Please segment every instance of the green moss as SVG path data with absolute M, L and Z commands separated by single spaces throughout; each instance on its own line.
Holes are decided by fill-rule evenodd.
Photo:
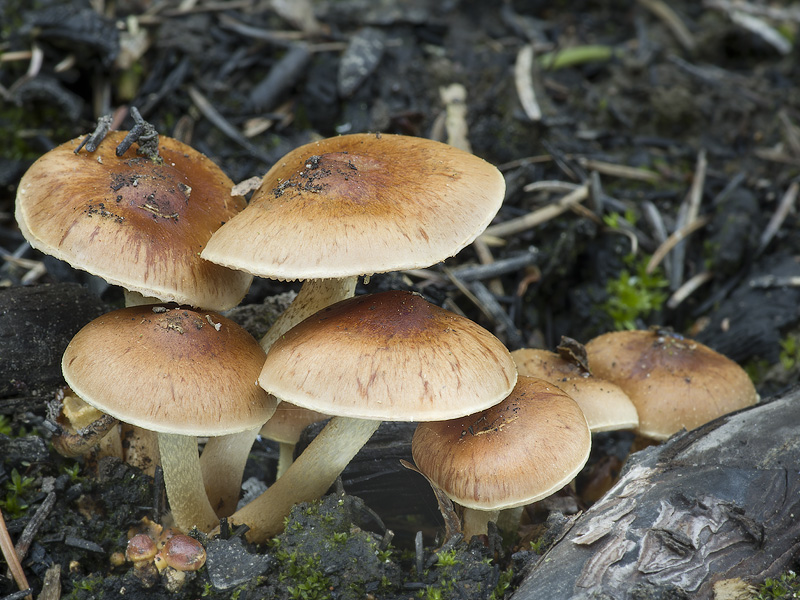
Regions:
M 754 600 L 787 600 L 793 598 L 800 598 L 800 581 L 794 571 L 788 571 L 777 578 L 767 578 L 759 588 L 758 593 Z
M 640 327 L 638 321 L 647 317 L 653 312 L 660 310 L 668 297 L 664 290 L 669 285 L 660 268 L 656 268 L 652 273 L 647 273 L 647 265 L 649 257 L 644 255 L 638 257 L 630 255 L 624 259 L 628 267 L 621 270 L 617 278 L 608 280 L 606 284 L 606 291 L 609 297 L 602 306 L 603 311 L 611 318 L 614 328 L 618 330 L 627 329 L 635 329 Z

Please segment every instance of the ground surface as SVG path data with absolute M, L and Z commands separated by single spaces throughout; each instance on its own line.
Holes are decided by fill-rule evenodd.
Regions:
M 288 150 L 318 137 L 359 131 L 422 135 L 464 146 L 501 168 L 507 182 L 507 199 L 494 223 L 504 222 L 545 207 L 585 185 L 585 198 L 530 227 L 487 237 L 487 247 L 499 266 L 518 261 L 496 279 L 474 279 L 460 269 L 479 263 L 482 248 L 469 247 L 442 267 L 419 273 L 374 277 L 362 290 L 409 287 L 482 323 L 513 348 L 528 346 L 553 348 L 564 334 L 584 342 L 601 331 L 628 326 L 665 325 L 702 340 L 746 366 L 765 397 L 797 381 L 800 370 L 797 213 L 794 207 L 800 151 L 797 47 L 791 46 L 800 22 L 800 8 L 760 2 L 742 3 L 734 14 L 723 1 L 670 2 L 675 14 L 665 14 L 658 2 L 522 2 L 321 0 L 309 3 L 276 1 L 168 2 L 142 0 L 99 3 L 0 1 L 0 252 L 0 284 L 6 287 L 52 282 L 81 282 L 109 303 L 121 302 L 118 292 L 25 247 L 12 215 L 17 183 L 31 162 L 53 146 L 91 130 L 98 116 L 113 113 L 120 129 L 133 125 L 126 108 L 134 105 L 163 134 L 180 138 L 213 158 L 235 182 L 261 175 Z M 137 484 L 117 501 L 107 495 L 131 474 L 111 467 L 94 478 L 48 451 L 43 396 L 25 408 L 14 398 L 35 396 L 24 388 L 0 400 L 6 446 L 0 478 L 8 487 L 3 509 L 15 538 L 31 517 L 14 499 L 35 509 L 43 499 L 42 478 L 53 477 L 64 518 L 40 532 L 25 568 L 37 593 L 48 564 L 60 563 L 64 592 L 87 598 L 96 592 L 90 578 L 109 573 L 108 554 L 124 546 L 120 533 L 152 505 L 149 487 Z M 296 286 L 257 280 L 245 302 L 253 303 Z M 663 242 L 678 230 L 687 239 L 669 252 Z M 92 498 L 102 498 L 104 519 L 92 519 Z M 0 575 L 0 597 L 15 586 Z M 32 480 L 25 486 L 12 478 L 13 471 Z M 465 94 L 462 104 L 448 98 L 460 91 Z M 482 574 L 482 582 L 496 581 L 497 574 Z M 388 586 L 401 575 L 386 572 Z

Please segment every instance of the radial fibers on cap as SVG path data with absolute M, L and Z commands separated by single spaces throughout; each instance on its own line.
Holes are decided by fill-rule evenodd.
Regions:
M 74 336 L 63 355 L 62 370 L 66 381 L 75 393 L 97 409 L 127 423 L 157 432 L 213 436 L 223 435 L 261 426 L 274 413 L 276 401 L 255 383 L 266 356 L 257 341 L 245 330 L 232 321 L 213 312 L 176 308 L 138 306 L 110 312 L 90 322 Z
M 354 134 L 320 140 L 294 149 L 269 170 L 247 209 L 232 219 L 214 235 L 202 255 L 209 260 L 256 275 L 278 279 L 337 278 L 429 266 L 456 254 L 486 229 L 504 199 L 505 181 L 496 167 L 471 154 L 439 142 L 410 136 Z
M 164 162 L 159 164 L 129 149 L 122 157 L 116 157 L 115 148 L 127 132 L 111 131 L 94 153 L 74 152 L 81 140 L 76 139 L 59 146 L 39 158 L 21 178 L 16 199 L 16 219 L 23 234 L 33 247 L 115 284 L 148 297 L 216 310 L 228 309 L 240 303 L 253 277 L 203 260 L 199 254 L 214 231 L 245 207 L 243 197 L 231 196 L 232 182 L 212 161 L 189 146 L 171 138 L 159 137 L 159 152 Z
M 509 352 L 495 336 L 470 320 L 436 306 L 415 293 L 394 291 L 356 297 L 336 303 L 304 320 L 276 341 L 269 352 L 258 382 L 267 390 L 282 400 L 326 414 L 369 419 L 406 421 L 447 419 L 481 410 L 502 400 L 513 388 L 518 373 Z

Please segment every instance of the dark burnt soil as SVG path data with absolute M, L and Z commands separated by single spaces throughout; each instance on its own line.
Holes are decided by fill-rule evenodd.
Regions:
M 128 106 L 136 106 L 160 133 L 181 139 L 214 159 L 236 183 L 262 174 L 287 151 L 318 137 L 355 132 L 402 133 L 462 144 L 503 170 L 508 193 L 495 225 L 549 206 L 584 186 L 582 199 L 529 227 L 486 237 L 486 247 L 470 246 L 445 264 L 423 272 L 375 276 L 358 291 L 411 288 L 450 309 L 461 311 L 496 333 L 510 347 L 554 347 L 563 334 L 583 342 L 608 329 L 658 324 L 697 338 L 746 366 L 764 397 L 797 383 L 800 372 L 799 290 L 800 250 L 795 202 L 800 150 L 799 52 L 793 43 L 800 21 L 797 10 L 753 0 L 734 15 L 722 0 L 669 2 L 675 14 L 664 14 L 657 0 L 603 2 L 351 0 L 185 2 L 149 0 L 108 2 L 0 0 L 0 286 L 11 289 L 24 285 L 80 283 L 105 307 L 120 305 L 120 291 L 26 247 L 13 218 L 16 184 L 31 162 L 56 145 L 93 129 L 98 116 L 113 113 L 117 128 L 131 128 Z M 449 564 L 429 562 L 430 550 L 414 553 L 414 531 L 423 530 L 425 547 L 432 548 L 443 525 L 424 481 L 392 462 L 381 474 L 345 479 L 345 489 L 363 497 L 378 519 L 360 529 L 341 523 L 317 540 L 317 549 L 335 539 L 362 568 L 360 579 L 286 538 L 261 557 L 254 575 L 227 589 L 204 569 L 179 592 L 167 592 L 162 581 L 144 591 L 127 564 L 111 566 L 112 553 L 124 550 L 127 528 L 155 512 L 152 482 L 127 466 L 105 462 L 95 471 L 81 460 L 60 458 L 51 449 L 45 411 L 56 384 L 31 373 L 0 373 L 0 503 L 15 541 L 50 496 L 55 504 L 33 538 L 23 566 L 37 596 L 48 568 L 58 564 L 64 597 L 160 597 L 315 598 L 330 597 L 485 597 L 508 582 L 509 552 L 493 563 L 485 547 L 460 545 Z M 614 472 L 630 438 L 600 437 L 575 497 L 564 497 L 550 506 L 567 511 L 587 504 L 603 490 L 603 475 Z M 275 448 L 259 445 L 247 474 L 268 481 L 274 468 Z M 256 304 L 297 284 L 256 280 L 244 304 Z M 397 531 L 396 545 L 385 547 L 380 519 Z M 548 511 L 529 510 L 535 537 Z M 0 598 L 18 588 L 0 572 Z M 297 530 L 307 530 L 314 506 L 299 516 Z M 486 250 L 496 263 L 476 273 L 472 267 L 486 260 Z M 403 515 L 404 498 L 414 495 L 421 500 Z M 533 115 L 534 96 L 542 116 Z M 528 557 L 517 553 L 517 568 Z

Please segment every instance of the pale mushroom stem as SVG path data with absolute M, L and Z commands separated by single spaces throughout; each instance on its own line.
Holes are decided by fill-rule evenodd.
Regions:
M 258 427 L 237 433 L 212 437 L 208 440 L 200 457 L 200 465 L 206 494 L 213 509 L 218 517 L 226 517 L 231 515 L 235 510 L 238 503 L 244 469 L 254 441 L 261 428 Z
M 481 510 L 464 507 L 462 522 L 462 530 L 465 540 L 469 541 L 473 536 L 480 535 L 486 535 L 488 532 L 488 523 L 491 521 L 496 522 L 499 515 L 499 510 Z
M 125 438 L 123 442 L 124 462 L 138 468 L 146 475 L 153 476 L 156 468 L 160 463 L 158 439 L 154 432 L 132 425 L 123 426 Z M 123 289 L 126 308 L 129 307 L 161 303 L 159 299 L 146 296 L 138 292 Z
M 262 348 L 268 352 L 272 344 L 290 329 L 303 320 L 322 309 L 336 302 L 349 298 L 354 295 L 357 277 L 349 277 L 330 279 L 309 279 L 304 282 L 297 296 L 290 305 L 278 318 L 269 330 L 260 341 Z
M 183 531 L 189 531 L 194 525 L 201 531 L 206 532 L 218 525 L 219 521 L 205 493 L 196 437 L 177 434 L 158 433 L 158 440 L 161 453 L 161 461 L 168 500 L 176 526 Z
M 381 422 L 347 417 L 334 417 L 277 481 L 257 498 L 233 514 L 229 520 L 236 524 L 247 524 L 250 528 L 247 534 L 248 541 L 262 544 L 282 531 L 285 519 L 294 504 L 318 499 L 326 492 L 351 460 L 368 441 Z
M 285 442 L 279 442 L 279 457 L 276 474 L 276 479 L 281 477 L 286 471 L 292 463 L 296 444 Z

